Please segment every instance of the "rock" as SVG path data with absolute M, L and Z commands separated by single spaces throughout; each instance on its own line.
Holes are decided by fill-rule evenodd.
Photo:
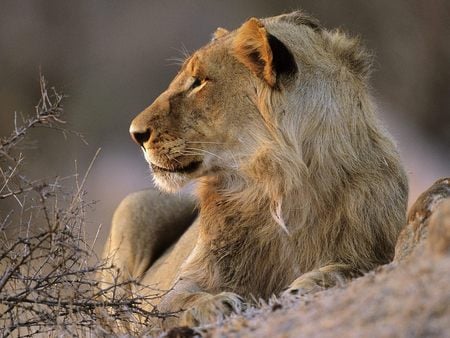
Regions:
M 427 248 L 429 252 L 433 254 L 438 256 L 445 255 L 450 253 L 450 197 L 442 201 L 431 216 L 429 220 L 429 232 L 427 244 Z
M 400 234 L 396 245 L 394 262 L 399 262 L 409 257 L 414 250 L 422 250 L 426 243 L 425 239 L 429 236 L 429 229 L 430 217 L 443 201 L 450 199 L 450 178 L 444 178 L 435 182 L 428 190 L 421 194 L 410 209 L 407 218 L 407 224 Z

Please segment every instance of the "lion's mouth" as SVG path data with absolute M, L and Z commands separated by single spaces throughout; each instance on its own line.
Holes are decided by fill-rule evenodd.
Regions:
M 200 166 L 202 162 L 200 161 L 194 161 L 185 166 L 179 166 L 168 168 L 161 167 L 156 165 L 152 163 L 150 164 L 153 171 L 154 172 L 161 172 L 178 173 L 182 173 L 186 174 L 191 173 L 197 170 Z

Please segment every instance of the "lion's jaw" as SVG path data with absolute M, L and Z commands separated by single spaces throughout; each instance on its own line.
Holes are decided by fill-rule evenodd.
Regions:
M 149 165 L 149 167 L 153 175 L 153 182 L 160 190 L 170 192 L 176 192 L 192 180 L 196 178 L 198 174 L 202 169 L 202 161 L 193 161 L 181 167 L 179 164 L 167 166 L 163 166 L 157 162 L 151 160 L 151 155 L 148 155 L 147 150 L 143 149 L 144 156 Z

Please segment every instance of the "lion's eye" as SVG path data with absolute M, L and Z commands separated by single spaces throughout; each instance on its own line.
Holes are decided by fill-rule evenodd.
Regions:
M 207 84 L 208 80 L 207 78 L 203 78 L 201 79 L 197 77 L 192 77 L 190 86 L 187 90 L 187 95 L 189 96 L 193 95 L 197 93 Z
M 191 86 L 191 89 L 193 89 L 201 85 L 202 83 L 202 81 L 198 78 L 194 78 L 194 81 Z

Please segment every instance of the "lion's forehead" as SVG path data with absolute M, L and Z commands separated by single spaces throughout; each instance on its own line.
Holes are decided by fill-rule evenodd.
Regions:
M 231 45 L 232 34 L 230 32 L 228 35 L 212 41 L 198 49 L 189 56 L 182 65 L 180 72 L 186 72 L 191 74 L 208 70 L 212 68 L 220 70 L 225 68 L 226 66 L 230 65 L 229 58 L 232 58 Z

